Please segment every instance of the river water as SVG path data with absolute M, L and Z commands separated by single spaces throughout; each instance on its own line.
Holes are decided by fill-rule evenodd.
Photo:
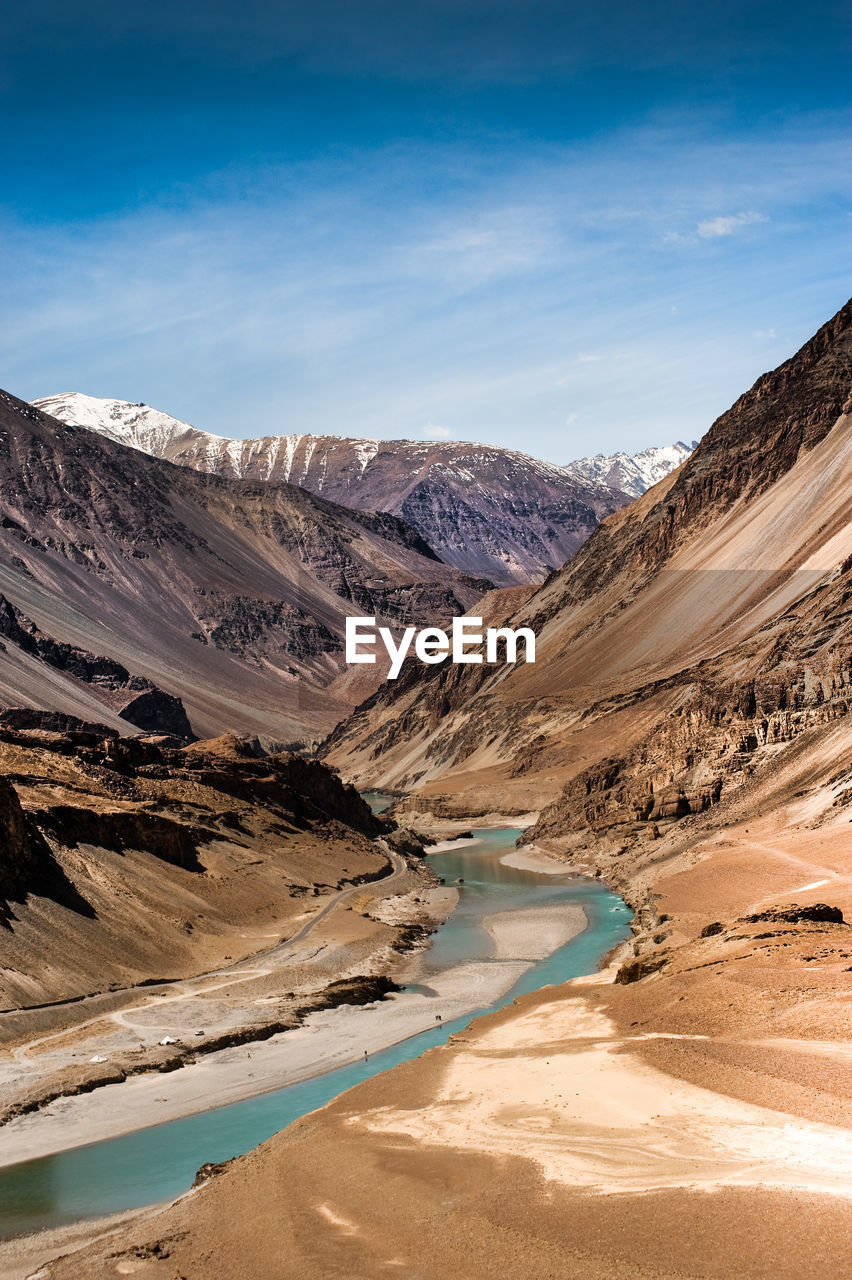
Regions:
M 523 993 L 595 971 L 604 955 L 628 936 L 631 912 L 621 899 L 595 881 L 570 875 L 543 874 L 504 865 L 500 859 L 513 848 L 520 829 L 508 828 L 475 830 L 476 840 L 429 856 L 430 864 L 449 886 L 458 883 L 459 905 L 434 937 L 425 957 L 427 976 L 468 961 L 486 961 L 493 956 L 494 940 L 481 921 L 498 913 L 541 907 L 552 909 L 582 907 L 589 925 L 583 932 L 545 958 L 532 962 L 505 994 L 491 1004 L 409 1038 L 369 1058 L 256 1097 L 68 1151 L 0 1169 L 0 1239 L 173 1199 L 188 1189 L 199 1166 L 247 1152 L 289 1124 L 367 1078 L 440 1044 L 477 1015 L 502 1007 Z M 372 796 L 375 809 L 382 808 L 380 797 Z

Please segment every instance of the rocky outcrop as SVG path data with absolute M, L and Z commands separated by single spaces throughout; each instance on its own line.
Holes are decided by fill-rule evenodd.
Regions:
M 387 824 L 373 813 L 355 788 L 341 781 L 339 776 L 319 761 L 288 753 L 266 757 L 254 740 L 241 739 L 231 734 L 210 742 L 195 743 L 179 754 L 151 746 L 145 748 L 145 759 L 163 763 L 170 769 L 181 767 L 195 781 L 240 799 L 259 802 L 289 812 L 298 820 L 323 821 L 332 820 L 371 836 L 384 831 Z M 122 755 L 133 749 L 123 742 L 115 746 Z
M 159 859 L 186 870 L 197 871 L 203 870 L 197 851 L 199 844 L 217 838 L 218 832 L 213 829 L 185 822 L 178 822 L 158 814 L 138 809 L 115 810 L 83 808 L 70 805 L 54 805 L 46 808 L 39 815 L 40 826 L 68 848 L 83 845 L 112 849 L 120 852 L 131 849 L 148 853 Z
M 641 980 L 663 969 L 669 956 L 663 952 L 653 955 L 634 958 L 621 964 L 616 973 L 615 980 L 617 984 L 627 985 Z
M 776 922 L 797 924 L 802 923 L 829 923 L 844 924 L 843 911 L 838 907 L 820 903 L 802 906 L 794 903 L 788 906 L 771 908 L 757 913 L 751 913 L 743 918 L 743 923 Z
M 7 728 L 13 730 L 31 730 L 68 736 L 82 732 L 99 740 L 111 737 L 117 737 L 117 731 L 107 726 L 83 721 L 78 717 L 58 712 L 26 708 L 13 707 L 0 710 L 0 728 Z
M 121 718 L 148 733 L 169 735 L 186 740 L 191 740 L 195 737 L 181 699 L 150 685 L 126 702 L 118 699 L 116 708 Z
M 8 929 L 13 918 L 12 903 L 22 903 L 30 893 L 38 893 L 51 898 L 72 910 L 88 915 L 92 914 L 89 906 L 60 867 L 32 816 L 24 812 L 14 786 L 0 774 L 0 925 Z
M 422 858 L 426 856 L 426 843 L 434 843 L 434 838 L 429 840 L 408 828 L 398 828 L 387 834 L 386 839 L 392 849 L 406 857 Z
M 0 860 L 0 899 L 8 900 L 26 892 L 26 886 L 41 879 L 44 870 L 41 860 L 43 845 L 33 839 L 27 824 L 15 788 L 4 778 L 0 777 Z
M 131 737 L 81 721 L 59 732 L 56 721 L 35 726 L 0 725 L 0 924 L 0 1009 L 71 1000 L 148 980 L 180 976 L 269 945 L 265 940 L 304 925 L 304 898 L 379 879 L 391 872 L 387 849 L 373 838 L 393 827 L 374 815 L 358 793 L 320 762 L 287 753 L 266 755 L 257 740 L 230 735 L 187 745 L 165 735 Z
M 852 668 L 849 658 L 852 623 L 847 605 L 852 596 L 852 563 L 849 559 L 800 602 L 762 627 L 753 638 L 721 658 L 674 677 L 667 685 L 678 694 L 677 702 L 628 753 L 605 759 L 576 775 L 565 787 L 560 798 L 546 809 L 527 835 L 530 840 L 580 828 L 598 832 L 630 824 L 649 827 L 704 812 L 737 789 L 781 746 L 809 731 L 847 716 L 852 706 Z M 756 648 L 770 642 L 752 675 L 732 684 L 727 671 L 746 667 Z M 658 697 L 667 686 L 656 685 L 652 693 Z M 641 706 L 641 689 L 631 697 Z

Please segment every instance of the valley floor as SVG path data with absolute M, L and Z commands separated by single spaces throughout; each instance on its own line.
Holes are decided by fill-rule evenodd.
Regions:
M 847 1274 L 852 1238 L 852 1038 L 849 1027 L 852 930 L 847 923 L 782 919 L 785 908 L 827 902 L 852 915 L 847 822 L 814 826 L 795 797 L 767 817 L 761 807 L 695 837 L 682 857 L 650 876 L 663 964 L 636 982 L 613 981 L 624 955 L 605 973 L 530 995 L 454 1036 L 449 1044 L 364 1083 L 288 1129 L 164 1212 L 47 1268 L 50 1279 L 165 1274 L 159 1257 L 186 1280 L 323 1280 L 401 1275 L 416 1280 L 490 1280 L 494 1276 L 542 1280 L 695 1280 L 699 1277 L 757 1280 L 835 1280 Z

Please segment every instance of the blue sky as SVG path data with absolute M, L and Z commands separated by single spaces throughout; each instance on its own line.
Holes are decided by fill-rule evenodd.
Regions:
M 486 440 L 563 462 L 579 455 L 697 436 L 761 373 L 784 359 L 845 301 L 849 291 L 849 21 L 842 3 L 577 4 L 532 0 L 376 0 L 115 2 L 37 0 L 6 14 L 0 82 L 2 104 L 3 386 L 27 398 L 70 390 L 144 401 L 209 429 L 240 436 L 290 431 Z

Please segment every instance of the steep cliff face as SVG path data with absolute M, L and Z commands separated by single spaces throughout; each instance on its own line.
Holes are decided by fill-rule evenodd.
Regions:
M 400 515 L 420 539 L 447 564 L 502 585 L 538 581 L 573 554 L 602 519 L 643 489 L 641 467 L 632 466 L 628 493 L 576 468 L 550 465 L 516 451 L 467 442 L 384 441 L 308 435 L 268 436 L 240 441 L 208 434 L 145 405 L 72 394 L 48 397 L 35 403 L 50 414 L 167 460 L 217 475 L 291 483 L 351 508 Z M 682 460 L 680 454 L 657 458 L 655 465 L 668 471 Z
M 128 725 L 189 735 L 179 709 L 198 733 L 215 733 L 227 728 L 262 733 L 277 742 L 312 741 L 352 707 L 352 693 L 338 681 L 346 615 L 373 614 L 392 627 L 440 622 L 470 607 L 492 585 L 440 563 L 415 531 L 394 515 L 351 512 L 290 485 L 221 478 L 177 466 L 56 420 L 5 393 L 0 393 L 0 589 L 6 602 L 7 645 L 0 657 L 0 704 L 46 708 L 127 729 Z
M 847 605 L 852 595 L 852 564 L 847 562 L 834 590 L 822 589 L 819 609 L 794 610 L 774 623 L 772 649 L 755 665 L 748 662 L 750 645 L 726 656 L 726 665 L 754 671 L 737 682 L 728 679 L 723 663 L 710 664 L 676 680 L 677 697 L 669 712 L 631 750 L 605 759 L 578 774 L 564 788 L 560 797 L 545 809 L 527 838 L 557 837 L 579 831 L 609 839 L 621 834 L 633 841 L 659 837 L 659 824 L 706 812 L 747 785 L 757 771 L 772 764 L 786 746 L 803 735 L 846 719 L 852 707 L 852 616 Z M 837 806 L 852 803 L 852 771 L 831 781 L 839 785 L 835 799 Z M 808 643 L 808 626 L 821 637 L 811 649 Z
M 15 789 L 6 778 L 0 777 L 0 871 L 0 924 L 8 919 L 8 900 L 25 895 L 30 886 L 35 887 L 42 885 L 48 859 L 43 856 L 44 847 L 28 826 Z
M 411 669 L 338 728 L 326 748 L 328 757 L 359 780 L 417 790 L 410 806 L 474 813 L 497 809 L 521 812 L 556 802 L 540 819 L 548 833 L 609 814 L 647 822 L 710 805 L 736 778 L 745 779 L 756 758 L 825 720 L 846 714 L 848 690 L 848 602 L 852 533 L 848 497 L 852 476 L 852 420 L 847 411 L 852 375 L 852 306 L 847 305 L 791 360 L 763 378 L 716 422 L 684 466 L 626 509 L 606 520 L 577 555 L 509 615 L 510 626 L 531 626 L 539 637 L 535 666 Z
M 186 739 L 193 739 L 194 735 L 181 700 L 159 689 L 144 677 L 131 675 L 120 663 L 43 635 L 33 622 L 0 594 L 0 636 L 34 658 L 73 680 L 89 687 L 95 697 L 129 724 L 146 731 L 170 734 Z

